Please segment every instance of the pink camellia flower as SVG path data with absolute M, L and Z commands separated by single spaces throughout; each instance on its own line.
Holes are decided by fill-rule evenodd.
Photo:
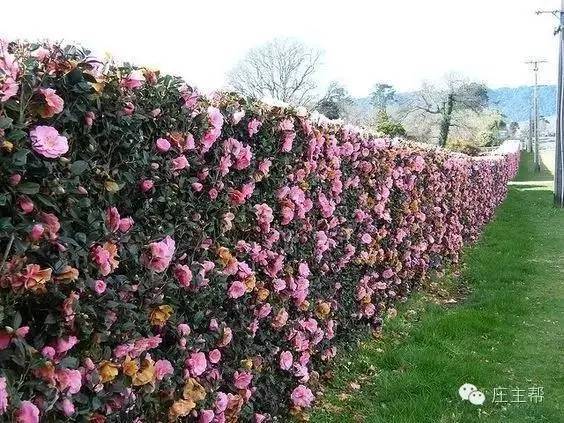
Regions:
M 361 238 L 361 241 L 365 244 L 370 244 L 372 242 L 372 238 L 370 234 L 366 233 L 364 233 Z
M 46 103 L 40 111 L 41 116 L 44 118 L 49 118 L 54 116 L 54 115 L 62 112 L 64 107 L 64 102 L 62 98 L 56 94 L 56 90 L 49 88 L 47 89 L 41 89 L 39 90 L 44 97 Z
M 234 205 L 241 205 L 245 203 L 245 196 L 241 191 L 233 189 L 231 189 L 228 194 L 230 202 Z
M 147 251 L 142 255 L 141 260 L 145 267 L 160 273 L 167 269 L 173 257 L 175 249 L 175 241 L 170 236 L 166 236 L 162 241 L 150 243 Z
M 213 349 L 215 350 L 211 350 L 208 354 L 209 361 L 213 364 L 217 364 L 221 359 L 221 352 L 217 349 Z
M 185 150 L 193 150 L 196 148 L 195 143 L 194 136 L 190 133 L 187 134 L 186 139 Z
M 67 138 L 59 135 L 59 133 L 55 128 L 48 126 L 36 126 L 30 133 L 32 144 L 32 149 L 37 153 L 47 158 L 57 158 L 66 153 L 67 153 L 69 148 Z
M 213 420 L 215 416 L 215 412 L 214 414 L 213 410 L 202 410 L 200 413 L 198 421 L 198 423 L 211 423 Z
M 8 396 L 6 380 L 4 377 L 0 377 L 0 415 L 1 415 L 6 412 L 8 406 L 8 402 L 9 396 Z
M 244 283 L 240 281 L 234 281 L 230 286 L 228 292 L 228 296 L 231 298 L 235 299 L 239 298 L 244 295 L 246 291 L 246 287 Z
M 260 128 L 262 124 L 260 121 L 255 118 L 253 118 L 248 124 L 248 128 L 247 126 L 249 137 L 251 137 L 257 133 Z
M 173 171 L 179 171 L 184 169 L 188 167 L 189 165 L 188 161 L 184 155 L 183 155 L 171 160 L 171 166 Z
M 245 115 L 245 111 L 244 110 L 240 110 L 235 112 L 232 114 L 232 121 L 234 125 L 237 125 L 240 121 Z
M 29 197 L 25 196 L 20 196 L 17 201 L 17 203 L 19 207 L 24 214 L 28 214 L 32 212 L 34 209 L 34 204 Z
M 20 182 L 22 178 L 23 177 L 19 174 L 12 174 L 9 178 L 9 184 L 12 186 L 17 186 Z
M 195 352 L 191 353 L 190 357 L 186 360 L 186 364 L 192 376 L 199 376 L 204 373 L 207 367 L 207 362 L 205 354 L 202 352 Z
M 31 232 L 30 233 L 30 239 L 33 241 L 38 241 L 42 236 L 45 230 L 42 224 L 35 224 L 32 228 Z
M 59 390 L 62 392 L 66 391 L 68 389 L 68 394 L 75 394 L 79 392 L 82 386 L 82 376 L 79 370 L 75 370 L 63 368 L 64 369 L 58 369 L 55 373 L 55 378 L 57 382 Z
M 211 125 L 215 128 L 221 128 L 224 120 L 220 110 L 218 108 L 211 106 L 209 106 L 207 110 L 208 118 Z
M 76 336 L 71 335 L 66 338 L 58 338 L 55 344 L 55 349 L 57 353 L 58 354 L 62 354 L 68 351 L 74 347 L 78 342 L 78 340 Z
M 96 117 L 95 113 L 91 111 L 89 111 L 85 113 L 84 120 L 86 126 L 90 128 L 90 126 L 91 128 Z
M 261 161 L 258 167 L 260 172 L 264 175 L 268 175 L 272 162 L 270 159 L 266 159 L 262 161 Z
M 198 192 L 202 191 L 203 187 L 203 185 L 202 184 L 198 182 L 195 182 L 191 184 L 192 189 L 196 192 Z
M 111 207 L 106 210 L 106 225 L 108 229 L 112 232 L 114 232 L 118 231 L 120 222 L 120 215 L 116 207 Z
M 171 146 L 170 142 L 166 139 L 164 138 L 160 138 L 156 140 L 155 145 L 156 148 L 160 153 L 164 153 L 170 150 Z
M 177 326 L 178 332 L 179 330 L 180 335 L 184 336 L 188 336 L 189 335 L 191 331 L 189 325 L 184 323 L 182 323 Z
M 282 370 L 290 370 L 292 366 L 293 362 L 293 357 L 291 352 L 289 351 L 283 351 L 280 355 L 280 359 L 279 363 Z
M 215 400 L 214 404 L 214 408 L 216 413 L 221 413 L 225 411 L 228 405 L 229 401 L 228 395 L 224 393 L 220 391 L 221 392 L 217 392 L 216 400 Z
M 139 187 L 142 192 L 147 192 L 154 188 L 154 183 L 152 180 L 148 179 L 144 179 L 139 183 Z
M 186 265 L 181 265 L 179 264 L 175 266 L 174 271 L 174 275 L 180 284 L 182 286 L 187 288 L 190 287 L 190 284 L 193 278 L 193 275 L 191 269 Z
M 253 378 L 252 374 L 248 372 L 241 372 L 235 371 L 234 375 L 233 380 L 234 385 L 239 389 L 246 389 L 250 384 Z
M 238 170 L 242 170 L 248 167 L 251 162 L 252 154 L 250 146 L 246 145 L 245 147 L 241 146 L 235 154 L 235 161 L 234 168 Z
M 22 401 L 19 409 L 17 413 L 17 423 L 39 423 L 39 409 L 32 402 L 28 401 Z
M 393 270 L 389 268 L 386 268 L 382 274 L 382 276 L 386 279 L 390 279 L 394 274 Z
M 54 348 L 50 346 L 45 346 L 41 351 L 42 356 L 46 358 L 51 359 L 56 355 L 56 352 Z
M 304 408 L 310 407 L 313 400 L 314 400 L 314 396 L 310 389 L 303 385 L 299 385 L 299 386 L 295 388 L 292 392 L 291 397 L 291 401 L 292 399 L 294 405 L 300 407 L 306 407 Z
M 68 417 L 72 416 L 75 412 L 75 407 L 71 400 L 67 398 L 64 398 L 61 404 L 61 408 L 65 416 Z
M 293 146 L 293 142 L 295 138 L 295 132 L 286 132 L 284 135 L 281 150 L 283 152 L 289 152 L 291 151 Z
M 91 250 L 91 255 L 92 259 L 97 266 L 102 276 L 107 276 L 117 268 L 119 264 L 119 260 L 116 260 L 117 252 L 117 248 L 116 244 L 107 242 L 103 245 L 94 245 Z
M 282 131 L 293 131 L 294 129 L 294 124 L 292 120 L 287 118 L 288 119 L 285 119 L 279 123 L 279 129 Z
M 34 50 L 30 55 L 40 61 L 44 61 L 45 59 L 49 58 L 50 52 L 50 50 L 42 46 L 41 46 Z
M 123 107 L 122 109 L 122 113 L 126 116 L 131 116 L 134 112 L 135 111 L 135 107 L 133 103 L 131 102 L 126 102 Z
M 267 416 L 263 414 L 257 413 L 255 413 L 254 416 L 254 423 L 262 423 L 266 421 Z
M 118 227 L 120 232 L 125 233 L 129 231 L 130 231 L 134 224 L 134 220 L 130 217 L 125 217 L 127 218 L 120 218 Z
M 120 85 L 125 88 L 130 89 L 136 89 L 141 87 L 145 81 L 145 78 L 141 70 L 132 70 L 129 75 L 121 80 Z
M 95 280 L 92 284 L 93 289 L 96 293 L 100 295 L 104 293 L 106 289 L 107 285 L 106 284 L 103 280 Z
M 168 375 L 172 375 L 174 372 L 174 370 L 170 361 L 166 360 L 157 360 L 154 365 L 156 379 L 160 381 L 161 380 Z
M 0 81 L 0 102 L 5 102 L 16 95 L 18 93 L 19 87 L 18 83 L 12 78 L 8 76 L 4 81 Z

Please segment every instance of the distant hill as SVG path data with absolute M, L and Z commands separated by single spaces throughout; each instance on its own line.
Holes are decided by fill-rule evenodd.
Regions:
M 531 107 L 533 88 L 532 86 L 522 86 L 513 88 L 507 87 L 494 89 L 490 89 L 488 93 L 490 100 L 490 107 L 497 109 L 507 117 L 507 121 L 513 121 L 520 122 L 528 120 Z M 556 94 L 557 87 L 554 85 L 544 85 L 539 87 L 539 115 L 547 117 L 556 115 Z
M 489 105 L 492 109 L 496 109 L 506 116 L 506 122 L 524 122 L 529 120 L 529 114 L 531 109 L 533 86 L 522 86 L 518 87 L 507 87 L 492 89 L 488 89 Z M 539 114 L 549 119 L 556 115 L 556 94 L 557 87 L 554 85 L 541 85 L 539 88 Z M 353 99 L 355 106 L 361 113 L 368 114 L 372 114 L 372 108 L 369 97 L 362 97 Z M 403 104 L 412 99 L 415 94 L 414 92 L 398 92 L 396 95 L 397 104 Z

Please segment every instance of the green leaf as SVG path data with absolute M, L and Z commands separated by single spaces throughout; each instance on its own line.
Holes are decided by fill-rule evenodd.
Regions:
M 0 218 L 0 231 L 8 231 L 14 228 L 11 222 L 11 218 L 9 217 L 4 217 Z
M 5 129 L 9 128 L 12 124 L 13 120 L 11 118 L 7 117 L 0 117 L 0 129 Z
M 31 150 L 25 149 L 21 149 L 14 153 L 12 157 L 13 163 L 16 166 L 25 166 L 27 162 L 27 156 L 30 151 Z
M 85 161 L 81 160 L 76 160 L 78 161 L 73 162 L 70 167 L 71 173 L 76 176 L 80 176 L 83 172 L 89 168 L 89 164 Z
M 23 139 L 27 137 L 27 133 L 21 130 L 12 130 L 14 131 L 10 131 L 6 138 L 10 140 L 11 141 L 18 141 Z
M 39 192 L 40 186 L 38 183 L 32 182 L 25 182 L 23 183 L 18 185 L 17 188 L 18 191 L 25 194 L 36 194 Z
M 13 319 L 12 328 L 15 330 L 19 328 L 22 322 L 22 317 L 20 313 L 18 312 L 16 312 Z

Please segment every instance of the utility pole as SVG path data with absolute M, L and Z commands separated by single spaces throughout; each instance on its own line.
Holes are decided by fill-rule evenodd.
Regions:
M 556 207 L 564 208 L 564 83 L 563 79 L 564 57 L 564 0 L 561 0 L 561 6 L 560 10 L 546 11 L 536 11 L 537 15 L 549 13 L 553 15 L 559 19 L 559 24 L 554 33 L 559 35 L 558 72 L 557 110 L 555 150 L 555 167 L 554 190 L 554 203 Z
M 533 102 L 533 129 L 534 143 L 533 150 L 534 162 L 534 166 L 535 172 L 539 173 L 540 171 L 539 141 L 539 112 L 538 89 L 538 79 L 539 63 L 546 63 L 546 60 L 532 60 L 525 63 L 533 65 L 534 81 Z

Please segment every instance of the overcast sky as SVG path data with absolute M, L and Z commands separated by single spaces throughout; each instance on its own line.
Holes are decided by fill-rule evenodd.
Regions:
M 524 61 L 537 56 L 550 61 L 541 68 L 540 83 L 555 82 L 557 44 L 552 32 L 558 21 L 550 15 L 536 16 L 533 11 L 540 8 L 555 9 L 559 7 L 559 0 L 324 0 L 270 0 L 146 1 L 97 0 L 88 2 L 59 0 L 23 0 L 3 2 L 0 35 L 10 39 L 17 38 L 75 41 L 100 52 L 110 52 L 119 59 L 157 67 L 167 72 L 183 76 L 187 81 L 205 90 L 220 88 L 224 85 L 226 72 L 242 57 L 247 49 L 277 36 L 294 37 L 325 52 L 321 80 L 339 80 L 356 96 L 366 96 L 375 82 L 386 81 L 403 91 L 417 88 L 423 80 L 432 80 L 452 71 L 483 81 L 493 87 L 529 84 L 533 78 Z

